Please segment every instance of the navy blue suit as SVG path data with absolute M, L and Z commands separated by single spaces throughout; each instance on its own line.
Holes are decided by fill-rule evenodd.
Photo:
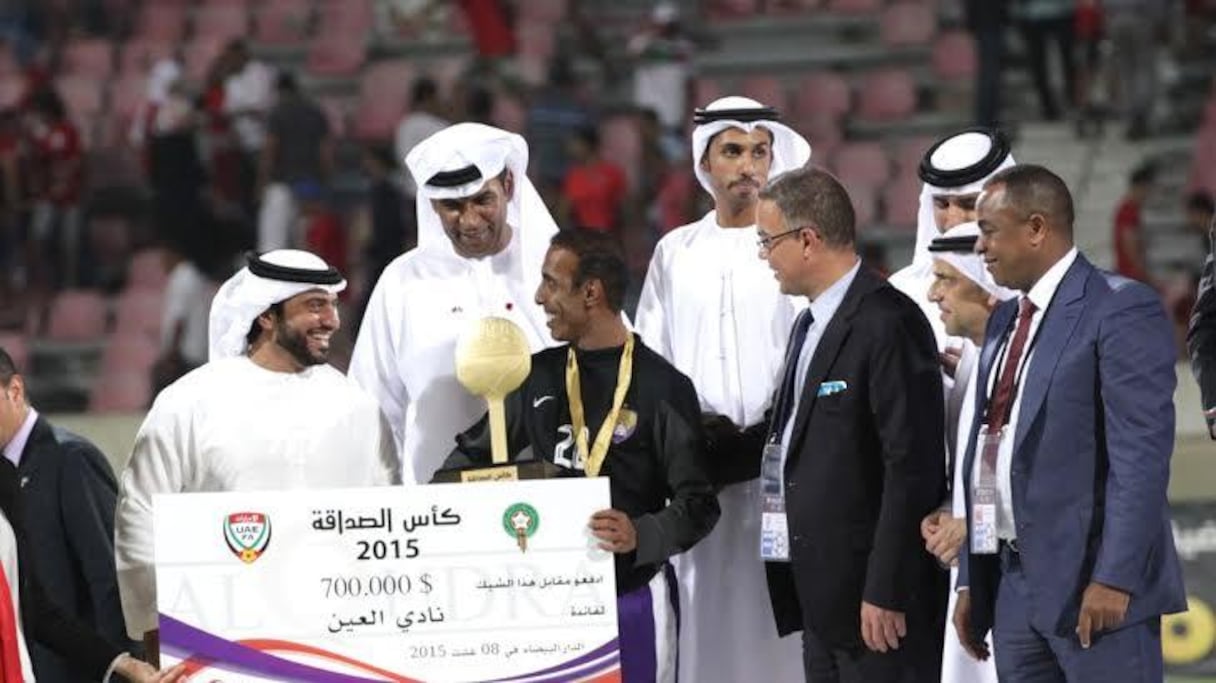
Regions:
M 1062 680 L 1061 671 L 1072 680 L 1095 680 L 1094 671 L 1125 671 L 1121 676 L 1101 680 L 1130 680 L 1131 659 L 1156 658 L 1160 670 L 1159 617 L 1186 609 L 1182 575 L 1173 540 L 1167 496 L 1175 420 L 1172 395 L 1176 384 L 1172 330 L 1157 294 L 1143 284 L 1096 269 L 1080 255 L 1066 273 L 1042 319 L 1037 340 L 1022 383 L 1022 403 L 1014 434 L 1011 481 L 1018 553 L 1004 557 L 961 553 L 959 585 L 970 589 L 972 638 L 978 640 L 992 628 L 1001 680 Z M 1000 346 L 1013 330 L 1018 303 L 1014 300 L 999 305 L 990 318 L 980 360 L 976 418 L 964 460 L 969 528 L 977 434 L 988 399 L 989 382 Z M 1098 635 L 1091 649 L 1082 653 L 1075 632 L 1083 590 L 1093 581 L 1127 592 L 1132 597 L 1121 628 Z M 1006 618 L 1014 612 L 1033 640 L 1041 640 L 1056 674 L 1027 673 L 1036 667 L 1022 660 L 1020 652 L 1001 652 L 1001 630 L 1018 628 Z M 1157 646 L 1132 647 L 1125 639 L 1138 633 L 1143 628 L 1149 643 L 1155 634 Z M 1005 588 L 1012 571 L 1008 558 L 1015 557 L 1019 583 L 1016 597 Z

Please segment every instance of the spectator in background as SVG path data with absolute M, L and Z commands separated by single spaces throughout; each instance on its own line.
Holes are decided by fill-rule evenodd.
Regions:
M 974 35 L 978 57 L 976 92 L 976 123 L 981 126 L 995 127 L 999 124 L 1001 113 L 1000 96 L 1003 64 L 1005 52 L 1004 32 L 1008 11 L 1008 0 L 964 0 L 964 10 L 967 27 Z
M 370 146 L 364 149 L 362 161 L 363 169 L 370 181 L 369 199 L 371 222 L 371 238 L 364 251 L 366 269 L 364 293 L 360 313 L 365 310 L 373 287 L 389 263 L 401 254 L 415 247 L 417 243 L 417 228 L 414 202 L 408 201 L 395 179 L 395 173 L 398 166 L 392 154 L 386 147 Z
M 1216 213 L 1216 204 L 1210 194 L 1202 190 L 1197 190 L 1188 195 L 1185 206 L 1185 218 L 1187 231 L 1196 236 L 1196 244 L 1202 245 L 1201 249 L 1205 254 L 1210 247 L 1208 230 Z
M 273 104 L 273 98 L 278 93 L 273 69 L 261 62 L 252 58 L 245 41 L 237 39 L 230 42 L 225 49 L 228 69 L 224 84 L 224 110 L 232 122 L 241 153 L 240 161 L 240 187 L 244 198 L 243 205 L 251 207 L 258 195 L 253 194 L 255 179 L 255 164 L 263 148 L 267 134 L 267 116 Z
M 303 94 L 292 73 L 280 73 L 276 82 L 277 101 L 269 116 L 266 136 L 259 163 L 258 184 L 262 201 L 258 224 L 258 250 L 263 252 L 295 246 L 291 238 L 290 229 L 296 218 L 297 208 L 292 195 L 291 185 L 302 182 L 319 183 L 328 179 L 333 166 L 333 141 L 327 117 L 324 112 L 314 101 Z M 322 253 L 322 258 L 342 269 L 340 265 Z
M 661 2 L 654 7 L 648 24 L 628 42 L 627 51 L 638 63 L 634 71 L 634 102 L 638 107 L 654 109 L 664 127 L 672 134 L 682 135 L 688 108 L 688 89 L 694 45 L 684 34 L 677 6 L 670 2 Z
M 179 247 L 166 250 L 164 263 L 168 278 L 165 286 L 164 307 L 161 330 L 161 354 L 153 368 L 153 396 L 185 374 L 205 363 L 208 355 L 208 302 L 214 297 L 220 280 L 213 266 L 192 261 L 184 249 Z
M 54 90 L 44 89 L 34 94 L 27 120 L 28 134 L 32 146 L 35 177 L 31 230 L 32 240 L 44 261 L 48 259 L 55 264 L 52 275 L 45 279 L 59 288 L 76 286 L 80 277 L 81 200 L 84 178 L 84 152 L 79 131 L 67 115 L 63 101 Z
M 588 125 L 570 138 L 567 144 L 570 166 L 565 176 L 558 211 L 559 223 L 566 227 L 581 227 L 603 232 L 618 232 L 620 225 L 620 216 L 627 193 L 627 182 L 624 170 L 614 162 L 604 159 L 600 153 L 600 138 L 597 128 Z
M 1164 25 L 1168 0 L 1102 0 L 1108 34 L 1112 43 L 1113 70 L 1119 80 L 1119 91 L 1122 95 L 1122 106 L 1127 122 L 1126 136 L 1128 140 L 1140 140 L 1149 134 L 1149 121 L 1157 89 L 1157 38 Z
M 1099 91 L 1109 79 L 1101 78 L 1103 26 L 1102 8 L 1099 0 L 1077 0 L 1073 32 L 1078 47 L 1079 59 L 1074 97 L 1078 108 L 1077 133 L 1081 139 L 1102 135 L 1104 128 L 1103 115 Z
M 38 540 L 25 548 L 31 552 L 20 559 L 36 567 L 39 581 L 46 597 L 55 607 L 96 631 L 112 646 L 132 650 L 138 646 L 126 638 L 116 578 L 113 541 L 117 480 L 104 454 L 89 441 L 51 424 L 30 405 L 23 376 L 4 349 L 0 348 L 0 450 L 15 470 L 20 486 L 21 515 L 28 538 Z M 52 649 L 54 644 L 42 641 L 34 628 L 27 642 L 34 672 L 39 680 L 61 683 L 81 683 L 99 678 L 84 676 L 70 666 L 70 657 Z M 5 681 L 23 679 L 9 676 L 8 661 L 4 662 Z
M 1216 223 L 1211 223 L 1208 232 L 1209 244 L 1196 300 L 1191 316 L 1187 336 L 1187 346 L 1190 356 L 1192 372 L 1201 392 L 1202 407 L 1211 438 L 1216 441 L 1216 233 Z
M 0 110 L 0 274 L 0 296 L 6 297 L 8 287 L 21 291 L 25 286 L 25 265 L 28 257 L 25 238 L 22 234 L 24 206 L 22 193 L 23 189 L 22 161 L 24 152 L 24 142 L 20 115 L 16 109 Z
M 199 108 L 202 110 L 206 124 L 204 128 L 204 141 L 207 152 L 206 166 L 209 172 L 211 198 L 215 204 L 227 207 L 243 207 L 242 169 L 242 154 L 226 103 L 227 96 L 225 83 L 231 68 L 231 55 L 221 52 L 208 67 Z
M 424 76 L 416 79 L 412 85 L 409 114 L 399 123 L 395 135 L 395 148 L 397 159 L 402 162 L 411 150 L 420 142 L 451 124 L 443 114 L 444 109 L 437 84 L 432 78 Z M 416 187 L 412 178 L 405 174 L 404 189 L 411 203 L 416 193 Z
M 163 97 L 148 111 L 146 156 L 149 181 L 152 189 L 153 218 L 160 241 L 190 246 L 188 255 L 212 237 L 204 230 L 206 209 L 202 198 L 207 176 L 198 153 L 197 135 L 199 119 L 186 90 L 184 80 L 176 78 L 166 85 Z
M 1025 44 L 1030 71 L 1037 91 L 1042 115 L 1045 120 L 1054 121 L 1061 119 L 1061 107 L 1048 72 L 1048 43 L 1054 43 L 1060 59 L 1063 75 L 1066 104 L 1072 102 L 1076 92 L 1076 73 L 1073 53 L 1074 39 L 1074 0 L 1024 0 L 1016 6 L 1020 26 Z
M 463 11 L 476 48 L 479 60 L 488 63 L 514 55 L 516 48 L 516 39 L 513 21 L 503 0 L 458 0 L 458 4 Z
M 530 171 L 542 196 L 550 206 L 554 205 L 567 171 L 567 158 L 566 143 L 571 136 L 593 123 L 593 117 L 576 95 L 576 84 L 572 64 L 565 58 L 557 55 L 550 65 L 547 84 L 536 95 L 528 111 L 525 137 L 531 149 L 533 162 Z
M 1149 284 L 1153 283 L 1147 268 L 1142 215 L 1142 207 L 1155 186 L 1157 172 L 1155 167 L 1150 164 L 1143 164 L 1132 172 L 1128 188 L 1117 207 L 1114 219 L 1114 231 L 1115 269 L 1118 274 Z
M 341 217 L 333 208 L 325 188 L 319 182 L 308 180 L 300 180 L 291 187 L 295 200 L 299 207 L 304 249 L 320 257 L 336 269 L 343 271 L 347 268 L 347 236 Z

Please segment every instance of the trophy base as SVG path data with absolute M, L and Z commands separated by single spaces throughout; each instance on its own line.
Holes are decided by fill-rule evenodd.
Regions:
M 435 473 L 433 483 L 495 482 L 559 478 L 565 476 L 564 470 L 551 462 L 543 460 L 531 460 L 524 462 L 443 470 Z

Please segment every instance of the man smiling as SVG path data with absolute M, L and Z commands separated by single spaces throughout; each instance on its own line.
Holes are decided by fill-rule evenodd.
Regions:
M 627 278 L 624 261 L 611 237 L 581 229 L 556 234 L 546 256 L 536 300 L 542 306 L 554 338 L 569 344 L 534 354 L 528 380 L 505 400 L 510 458 L 519 459 L 528 451 L 559 466 L 567 476 L 608 476 L 614 509 L 599 511 L 588 522 L 602 549 L 615 553 L 623 681 L 674 681 L 677 643 L 673 577 L 667 559 L 690 548 L 712 530 L 720 509 L 706 473 L 700 411 L 692 382 L 628 331 L 620 314 Z M 445 464 L 447 468 L 491 463 L 489 421 L 486 417 L 457 438 L 457 447 Z
M 157 615 L 153 554 L 152 497 L 158 493 L 380 486 L 400 481 L 390 432 L 372 398 L 327 363 L 331 335 L 340 328 L 336 296 L 347 285 L 339 272 L 311 253 L 280 249 L 249 260 L 247 265 L 221 287 L 213 301 L 210 319 L 210 362 L 178 380 L 159 395 L 138 432 L 129 464 L 122 475 L 115 536 L 119 588 L 129 636 L 147 641 L 149 657 L 155 662 Z
M 455 436 L 482 412 L 484 403 L 461 387 L 455 375 L 455 345 L 460 333 L 485 316 L 508 318 L 522 329 L 534 351 L 552 344 L 541 309 L 531 299 L 540 281 L 539 268 L 556 225 L 527 176 L 528 146 L 521 136 L 480 124 L 464 123 L 447 128 L 419 143 L 405 160 L 417 184 L 418 246 L 395 259 L 384 271 L 371 296 L 351 361 L 349 376 L 376 397 L 392 428 L 407 482 L 429 481 Z

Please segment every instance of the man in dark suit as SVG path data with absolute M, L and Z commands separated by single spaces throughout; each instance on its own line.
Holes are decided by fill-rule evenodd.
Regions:
M 1216 440 L 1216 220 L 1209 228 L 1209 252 L 1204 263 L 1196 301 L 1191 315 L 1187 336 L 1187 344 L 1191 359 L 1192 372 L 1200 388 L 1202 405 L 1211 438 Z
M 1024 294 L 996 308 L 989 321 L 979 367 L 976 415 L 964 461 L 970 549 L 961 554 L 955 626 L 965 647 L 979 659 L 989 656 L 982 638 L 991 629 L 998 673 L 1002 680 L 1050 683 L 1069 681 L 1161 682 L 1163 675 L 1160 615 L 1186 610 L 1182 576 L 1171 533 L 1167 489 L 1174 434 L 1174 351 L 1171 328 L 1158 296 L 1146 285 L 1095 268 L 1073 247 L 1073 204 L 1065 183 L 1042 166 L 1026 165 L 1008 169 L 989 180 L 977 206 L 982 238 L 976 244 L 996 282 Z
M 758 214 L 760 255 L 768 261 L 784 293 L 808 297 L 811 307 L 796 320 L 787 355 L 785 375 L 768 422 L 761 466 L 763 516 L 761 554 L 767 561 L 770 594 L 780 634 L 802 630 L 807 680 L 875 683 L 938 680 L 945 605 L 941 575 L 920 544 L 919 520 L 940 502 L 945 487 L 942 464 L 944 412 L 936 342 L 919 306 L 861 265 L 855 250 L 854 214 L 850 199 L 838 181 L 821 168 L 807 167 L 782 175 L 761 193 Z
M 116 477 L 104 455 L 89 441 L 49 423 L 27 402 L 23 378 L 0 348 L 0 374 L 10 375 L 0 407 L 0 449 L 7 460 L 17 467 L 26 531 L 35 542 L 31 547 L 32 560 L 38 568 L 40 583 L 59 608 L 93 627 L 104 639 L 126 650 L 137 646 L 126 637 L 113 562 L 114 515 L 117 491 Z M 87 680 L 73 674 L 65 661 L 37 639 L 30 641 L 30 652 L 38 678 L 68 683 Z
M 91 444 L 47 424 L 27 403 L 23 380 L 6 351 L 0 347 L 0 443 L 5 457 L 0 460 L 0 563 L 4 564 L 0 599 L 19 597 L 21 622 L 14 622 L 10 606 L 0 604 L 0 682 L 29 678 L 25 656 L 9 657 L 27 646 L 37 679 L 48 681 L 99 681 L 118 673 L 134 681 L 170 681 L 181 675 L 181 666 L 163 674 L 128 655 L 131 643 L 120 637 L 124 630 L 112 557 L 113 515 L 116 491 L 114 478 L 103 456 Z M 17 559 L 17 575 L 12 575 L 12 561 Z M 54 495 L 52 502 L 33 498 Z M 88 473 L 72 471 L 87 467 Z

